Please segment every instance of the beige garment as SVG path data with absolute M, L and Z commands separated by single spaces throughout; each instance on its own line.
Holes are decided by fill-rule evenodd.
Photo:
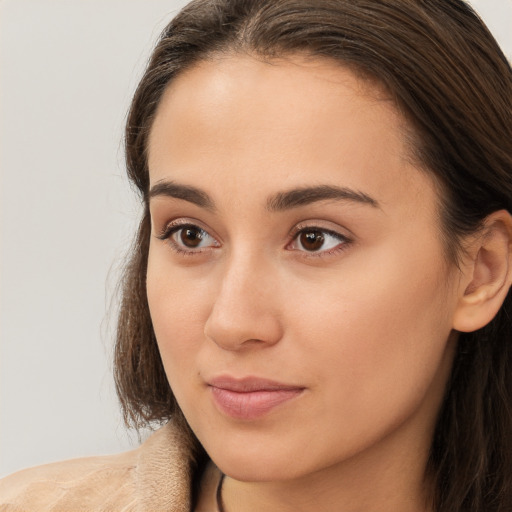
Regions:
M 24 470 L 0 480 L 0 512 L 165 512 L 188 512 L 190 508 L 192 450 L 186 434 L 173 424 L 169 423 L 157 431 L 137 449 L 117 455 L 85 458 L 50 464 Z

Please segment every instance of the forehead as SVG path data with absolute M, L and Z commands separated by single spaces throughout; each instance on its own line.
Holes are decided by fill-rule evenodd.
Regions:
M 238 184 L 237 194 L 242 189 L 269 194 L 279 189 L 308 184 L 334 184 L 360 189 L 364 187 L 367 193 L 381 196 L 380 202 L 390 201 L 412 183 L 418 191 L 425 185 L 416 183 L 427 178 L 412 166 L 405 134 L 409 127 L 383 88 L 328 59 L 313 59 L 299 56 L 282 60 L 263 61 L 251 56 L 229 56 L 201 62 L 179 75 L 168 87 L 160 103 L 150 136 L 148 149 L 151 184 L 167 179 L 202 184 L 214 192 L 216 188 L 228 189 L 234 184 Z

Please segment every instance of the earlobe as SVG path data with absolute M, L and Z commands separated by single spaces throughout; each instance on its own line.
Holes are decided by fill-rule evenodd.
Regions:
M 512 217 L 506 210 L 500 210 L 487 217 L 484 223 L 484 227 L 470 244 L 468 260 L 463 269 L 463 277 L 461 281 L 460 295 L 453 321 L 453 329 L 462 332 L 472 332 L 485 326 L 491 321 L 500 309 L 512 283 Z

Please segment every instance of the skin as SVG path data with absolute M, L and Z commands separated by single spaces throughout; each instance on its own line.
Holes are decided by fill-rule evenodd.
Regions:
M 159 107 L 149 140 L 152 233 L 149 252 L 147 287 L 150 310 L 167 377 L 188 422 L 216 465 L 227 475 L 222 493 L 226 511 L 427 511 L 424 472 L 436 417 L 451 367 L 456 337 L 452 330 L 461 292 L 461 272 L 446 260 L 438 219 L 439 194 L 427 173 L 416 169 L 404 140 L 405 122 L 381 90 L 333 62 L 298 57 L 268 63 L 246 55 L 201 62 L 177 77 L 168 88 Z M 230 418 L 216 407 L 208 381 L 218 375 L 263 377 L 302 388 L 300 395 L 251 421 Z M 321 185 L 347 188 L 372 199 L 374 203 L 351 199 L 327 199 L 276 211 L 268 208 L 269 198 L 287 190 Z M 193 224 L 204 230 L 201 244 L 195 249 L 184 245 L 179 226 Z M 164 184 L 171 182 L 199 189 L 211 204 L 181 197 Z M 301 243 L 301 233 L 324 231 L 324 244 L 316 251 Z M 169 226 L 177 231 L 165 238 Z

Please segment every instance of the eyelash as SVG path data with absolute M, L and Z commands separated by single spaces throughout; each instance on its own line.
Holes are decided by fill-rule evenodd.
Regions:
M 303 253 L 302 256 L 309 258 L 327 257 L 338 253 L 345 250 L 353 242 L 350 238 L 332 230 L 312 225 L 298 225 L 290 234 L 291 241 L 287 243 L 286 248 L 298 243 L 302 245 L 303 249 L 291 249 Z M 188 228 L 198 232 L 203 236 L 211 237 L 213 241 L 215 238 L 207 231 L 196 224 L 189 222 L 174 222 L 167 225 L 162 232 L 157 238 L 168 242 L 172 250 L 181 255 L 192 256 L 200 254 L 212 249 L 220 247 L 219 243 L 202 248 L 200 247 L 196 249 L 190 248 L 187 249 L 179 245 L 173 236 Z M 303 243 L 299 240 L 300 235 L 306 233 L 316 233 L 323 236 L 323 242 L 328 236 L 335 239 L 339 242 L 335 246 L 327 250 L 309 251 L 305 250 Z

